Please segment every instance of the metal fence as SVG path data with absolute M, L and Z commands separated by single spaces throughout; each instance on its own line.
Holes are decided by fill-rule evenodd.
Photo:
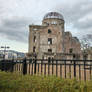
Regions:
M 33 74 L 42 75 L 53 75 L 63 78 L 77 78 L 79 80 L 90 80 L 92 76 L 92 60 L 69 60 L 55 59 L 51 58 L 47 59 L 25 59 L 27 58 L 23 59 L 9 60 L 0 60 L 0 70 L 2 71 L 17 72 L 18 72 L 25 75 L 26 74 L 35 75 Z

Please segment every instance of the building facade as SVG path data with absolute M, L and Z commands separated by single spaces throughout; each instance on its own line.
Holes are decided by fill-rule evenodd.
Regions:
M 38 58 L 46 58 L 50 57 L 57 58 L 63 58 L 70 57 L 68 58 L 72 57 L 73 53 L 78 54 L 79 54 L 81 50 L 81 46 L 79 41 L 77 37 L 72 37 L 72 34 L 69 32 L 65 32 L 65 30 L 64 26 L 65 22 L 63 16 L 60 14 L 56 12 L 50 12 L 44 16 L 42 23 L 42 25 L 30 25 L 29 28 L 29 51 L 28 49 L 29 56 L 34 56 L 32 55 L 36 54 Z

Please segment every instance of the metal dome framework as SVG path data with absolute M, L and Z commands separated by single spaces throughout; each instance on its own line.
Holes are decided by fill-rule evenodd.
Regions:
M 46 14 L 43 19 L 50 19 L 54 18 L 64 20 L 63 16 L 59 13 L 55 12 L 50 12 Z

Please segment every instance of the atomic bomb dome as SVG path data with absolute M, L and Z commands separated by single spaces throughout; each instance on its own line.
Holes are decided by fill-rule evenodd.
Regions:
M 64 20 L 63 16 L 59 13 L 57 12 L 51 12 L 47 13 L 44 17 L 43 20 L 48 19 L 54 19 L 52 18 L 56 19 L 59 19 Z
M 71 36 L 73 35 L 69 32 L 65 32 L 64 23 L 65 25 L 64 16 L 63 18 L 62 14 L 55 12 L 50 12 L 48 13 L 44 16 L 44 17 L 42 21 L 42 25 L 30 25 L 29 28 L 29 53 L 31 57 L 34 57 L 34 53 L 38 54 L 37 55 L 37 58 L 41 59 L 42 58 L 48 59 L 50 57 L 63 59 L 64 58 L 69 58 L 67 59 L 71 58 L 71 54 L 74 55 L 71 53 L 80 53 L 81 49 L 80 51 L 80 45 L 81 47 L 79 40 L 76 38 Z

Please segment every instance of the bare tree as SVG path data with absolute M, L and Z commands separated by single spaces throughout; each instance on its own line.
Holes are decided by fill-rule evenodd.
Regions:
M 88 34 L 86 35 L 84 35 L 81 40 L 81 49 L 84 50 L 90 49 L 92 44 L 92 35 Z

